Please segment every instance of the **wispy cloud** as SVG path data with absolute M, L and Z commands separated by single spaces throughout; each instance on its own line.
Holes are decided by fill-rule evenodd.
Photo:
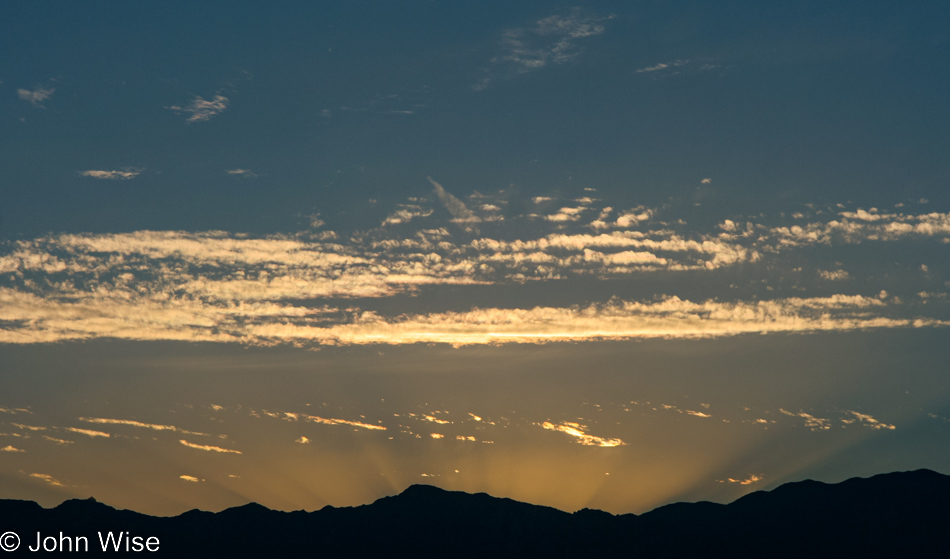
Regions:
M 17 92 L 19 99 L 29 102 L 34 108 L 46 108 L 43 104 L 46 101 L 52 96 L 55 91 L 55 88 L 45 88 L 41 86 L 36 86 L 33 90 L 23 89 L 18 89 Z
M 208 434 L 189 431 L 170 425 L 155 424 L 145 423 L 133 420 L 79 417 L 79 419 L 84 422 L 98 424 L 121 425 L 143 428 L 160 431 L 169 431 L 192 435 L 205 436 Z
M 88 170 L 79 172 L 80 175 L 98 179 L 125 180 L 134 178 L 142 172 L 142 169 L 127 169 L 125 170 Z
M 705 72 L 721 68 L 720 63 L 715 60 L 706 58 L 697 60 L 685 59 L 678 59 L 670 61 L 658 63 L 636 69 L 634 73 L 647 75 L 653 78 L 662 78 L 679 75 L 684 73 Z M 703 179 L 701 182 L 706 185 L 712 181 L 709 179 Z
M 395 225 L 408 223 L 415 218 L 431 216 L 434 210 L 414 205 L 403 204 L 401 208 L 388 215 L 381 223 L 382 226 Z
M 211 445 L 202 445 L 188 442 L 182 438 L 179 442 L 183 445 L 190 448 L 206 451 L 212 452 L 223 453 L 228 453 L 241 454 L 243 453 L 237 450 L 229 449 Z
M 15 415 L 23 413 L 29 414 L 33 413 L 29 409 L 23 408 L 12 408 L 0 407 L 0 413 L 10 414 Z
M 198 483 L 205 480 L 203 480 L 197 477 L 189 475 L 180 475 L 179 478 L 180 479 L 187 482 Z
M 306 414 L 287 412 L 282 413 L 283 418 L 293 421 L 298 421 L 298 420 L 328 425 L 343 425 L 372 430 L 386 430 L 387 428 L 381 425 L 349 420 L 331 418 L 327 418 Z
M 179 114 L 184 114 L 189 115 L 185 120 L 190 123 L 207 121 L 227 109 L 229 102 L 228 98 L 218 93 L 212 99 L 208 100 L 196 95 L 187 105 L 181 106 L 172 106 L 167 108 L 174 111 Z
M 241 176 L 247 178 L 252 178 L 260 176 L 253 171 L 249 169 L 244 169 L 238 168 L 236 169 L 226 170 L 226 173 L 233 176 Z
M 66 487 L 64 484 L 52 476 L 47 474 L 39 473 L 30 473 L 30 477 L 43 481 L 52 486 L 61 487 Z
M 732 483 L 742 485 L 750 485 L 762 481 L 764 477 L 762 474 L 750 474 L 747 478 L 741 479 L 731 478 L 727 478 L 723 480 L 716 480 L 717 482 L 722 483 Z
M 436 195 L 445 207 L 453 217 L 453 221 L 457 223 L 468 224 L 480 221 L 476 215 L 460 200 L 450 193 L 446 191 L 442 185 L 431 178 L 427 177 L 434 188 Z
M 841 269 L 837 270 L 818 270 L 819 276 L 823 279 L 833 281 L 839 281 L 849 279 L 850 275 L 847 271 Z
M 588 427 L 575 422 L 570 422 L 554 423 L 546 421 L 538 425 L 545 429 L 561 432 L 576 438 L 578 443 L 586 446 L 615 447 L 627 444 L 618 438 L 605 438 L 591 435 L 587 433 Z
M 887 424 L 879 421 L 870 415 L 861 413 L 851 410 L 847 410 L 843 413 L 849 414 L 851 418 L 842 419 L 841 422 L 848 424 L 858 422 L 862 425 L 875 430 L 896 430 L 895 426 L 891 424 Z
M 0 452 L 8 452 L 19 453 L 26 452 L 26 451 L 15 447 L 11 445 L 8 445 L 0 449 Z
M 802 418 L 804 421 L 804 425 L 813 431 L 829 430 L 831 427 L 831 421 L 828 419 L 816 417 L 803 411 L 796 412 L 798 413 L 788 411 L 780 408 L 781 413 L 789 416 Z
M 72 432 L 85 435 L 91 437 L 100 437 L 109 438 L 112 436 L 108 433 L 94 430 L 83 429 L 79 428 L 67 427 L 66 430 Z
M 586 13 L 577 7 L 566 14 L 556 14 L 540 19 L 532 26 L 505 29 L 498 44 L 502 52 L 490 60 L 494 67 L 507 67 L 518 73 L 530 72 L 552 64 L 561 64 L 573 60 L 581 53 L 577 44 L 578 40 L 602 34 L 605 30 L 604 22 L 609 18 L 601 17 Z M 476 91 L 484 89 L 492 83 L 494 75 L 490 72 L 473 87 Z

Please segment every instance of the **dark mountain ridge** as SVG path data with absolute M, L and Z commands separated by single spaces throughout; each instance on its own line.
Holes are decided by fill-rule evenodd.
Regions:
M 707 502 L 670 504 L 641 515 L 618 515 L 587 509 L 571 513 L 480 493 L 470 494 L 415 484 L 399 494 L 362 506 L 291 512 L 275 511 L 253 503 L 215 513 L 193 510 L 174 517 L 153 517 L 126 510 L 118 510 L 91 499 L 66 501 L 48 510 L 31 501 L 0 500 L 0 533 L 16 532 L 21 540 L 17 555 L 37 547 L 37 533 L 60 552 L 65 545 L 78 546 L 102 554 L 99 534 L 124 535 L 120 550 L 137 535 L 142 546 L 149 536 L 159 540 L 158 551 L 146 555 L 225 557 L 361 557 L 437 553 L 451 557 L 544 557 L 623 556 L 681 557 L 693 554 L 717 557 L 950 557 L 950 477 L 926 469 L 851 479 L 834 485 L 809 480 L 785 484 L 771 491 L 757 491 L 726 505 Z

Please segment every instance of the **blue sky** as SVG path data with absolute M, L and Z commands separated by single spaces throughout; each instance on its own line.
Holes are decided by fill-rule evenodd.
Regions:
M 677 499 L 725 499 L 807 476 L 827 479 L 946 464 L 950 409 L 945 371 L 950 220 L 950 100 L 950 15 L 941 3 L 690 2 L 484 3 L 142 4 L 12 2 L 2 7 L 0 76 L 0 373 L 11 388 L 0 399 L 0 496 L 56 501 L 87 493 L 122 506 L 163 514 L 256 501 L 283 509 L 362 503 L 422 481 L 562 507 L 637 512 Z

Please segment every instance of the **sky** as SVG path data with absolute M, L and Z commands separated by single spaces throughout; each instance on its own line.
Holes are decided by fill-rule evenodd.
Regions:
M 75 496 L 161 516 L 255 503 L 282 510 L 360 505 L 420 483 L 558 507 L 638 514 L 675 501 L 725 501 L 807 477 L 827 482 L 923 467 L 950 474 L 950 188 L 950 13 L 943 2 L 503 2 L 139 3 L 11 1 L 0 7 L 0 387 L 0 498 L 29 499 L 50 507 Z

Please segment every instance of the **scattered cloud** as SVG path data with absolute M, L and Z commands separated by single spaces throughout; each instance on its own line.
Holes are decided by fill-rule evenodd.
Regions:
M 432 179 L 435 196 L 452 214 L 451 222 L 431 213 L 430 200 L 417 198 L 399 207 L 410 214 L 391 213 L 389 223 L 404 222 L 402 227 L 382 227 L 346 236 L 333 231 L 261 236 L 224 232 L 144 231 L 108 234 L 62 234 L 9 242 L 0 247 L 0 342 L 17 344 L 99 339 L 200 341 L 265 346 L 281 344 L 304 346 L 366 344 L 446 343 L 450 345 L 553 342 L 620 339 L 721 337 L 751 333 L 841 331 L 876 328 L 916 328 L 946 326 L 946 320 L 913 314 L 923 308 L 936 314 L 946 299 L 934 285 L 914 289 L 905 297 L 841 292 L 820 297 L 796 296 L 805 289 L 794 284 L 781 295 L 747 290 L 714 299 L 656 292 L 641 300 L 612 298 L 582 289 L 559 306 L 536 305 L 484 307 L 445 311 L 445 306 L 398 312 L 374 300 L 415 296 L 435 286 L 501 286 L 531 282 L 593 281 L 653 274 L 666 280 L 684 272 L 701 274 L 732 267 L 739 273 L 763 273 L 788 253 L 816 243 L 842 247 L 857 243 L 950 240 L 950 214 L 935 213 L 918 215 L 838 208 L 823 221 L 781 227 L 737 218 L 723 220 L 709 232 L 693 231 L 667 218 L 665 208 L 634 207 L 622 211 L 586 196 L 546 216 L 530 213 L 502 222 L 480 221 L 490 234 L 469 229 L 462 239 L 453 236 L 449 222 L 469 225 L 480 220 L 474 211 Z M 816 272 L 826 280 L 851 279 L 842 262 Z M 503 206 L 504 200 L 481 194 L 479 205 Z M 876 292 L 865 280 L 841 285 Z M 917 293 L 927 293 L 927 307 L 913 306 Z M 411 221 L 427 215 L 425 228 Z M 936 266 L 926 273 L 937 278 Z
M 43 104 L 46 101 L 52 96 L 55 91 L 55 88 L 45 88 L 38 85 L 33 90 L 23 89 L 18 89 L 17 92 L 19 99 L 29 102 L 34 108 L 46 108 Z
M 208 100 L 196 95 L 192 101 L 184 106 L 172 106 L 167 108 L 179 114 L 184 114 L 189 115 L 185 120 L 190 123 L 207 121 L 227 109 L 229 102 L 228 98 L 218 93 L 212 99 Z
M 304 436 L 302 436 L 295 440 L 296 443 L 303 444 L 308 444 L 310 443 L 310 439 Z
M 15 447 L 11 445 L 8 445 L 0 449 L 0 452 L 10 452 L 19 453 L 26 452 L 26 451 Z
M 179 478 L 180 479 L 187 482 L 198 483 L 204 481 L 204 480 L 194 476 L 188 475 L 180 475 Z

